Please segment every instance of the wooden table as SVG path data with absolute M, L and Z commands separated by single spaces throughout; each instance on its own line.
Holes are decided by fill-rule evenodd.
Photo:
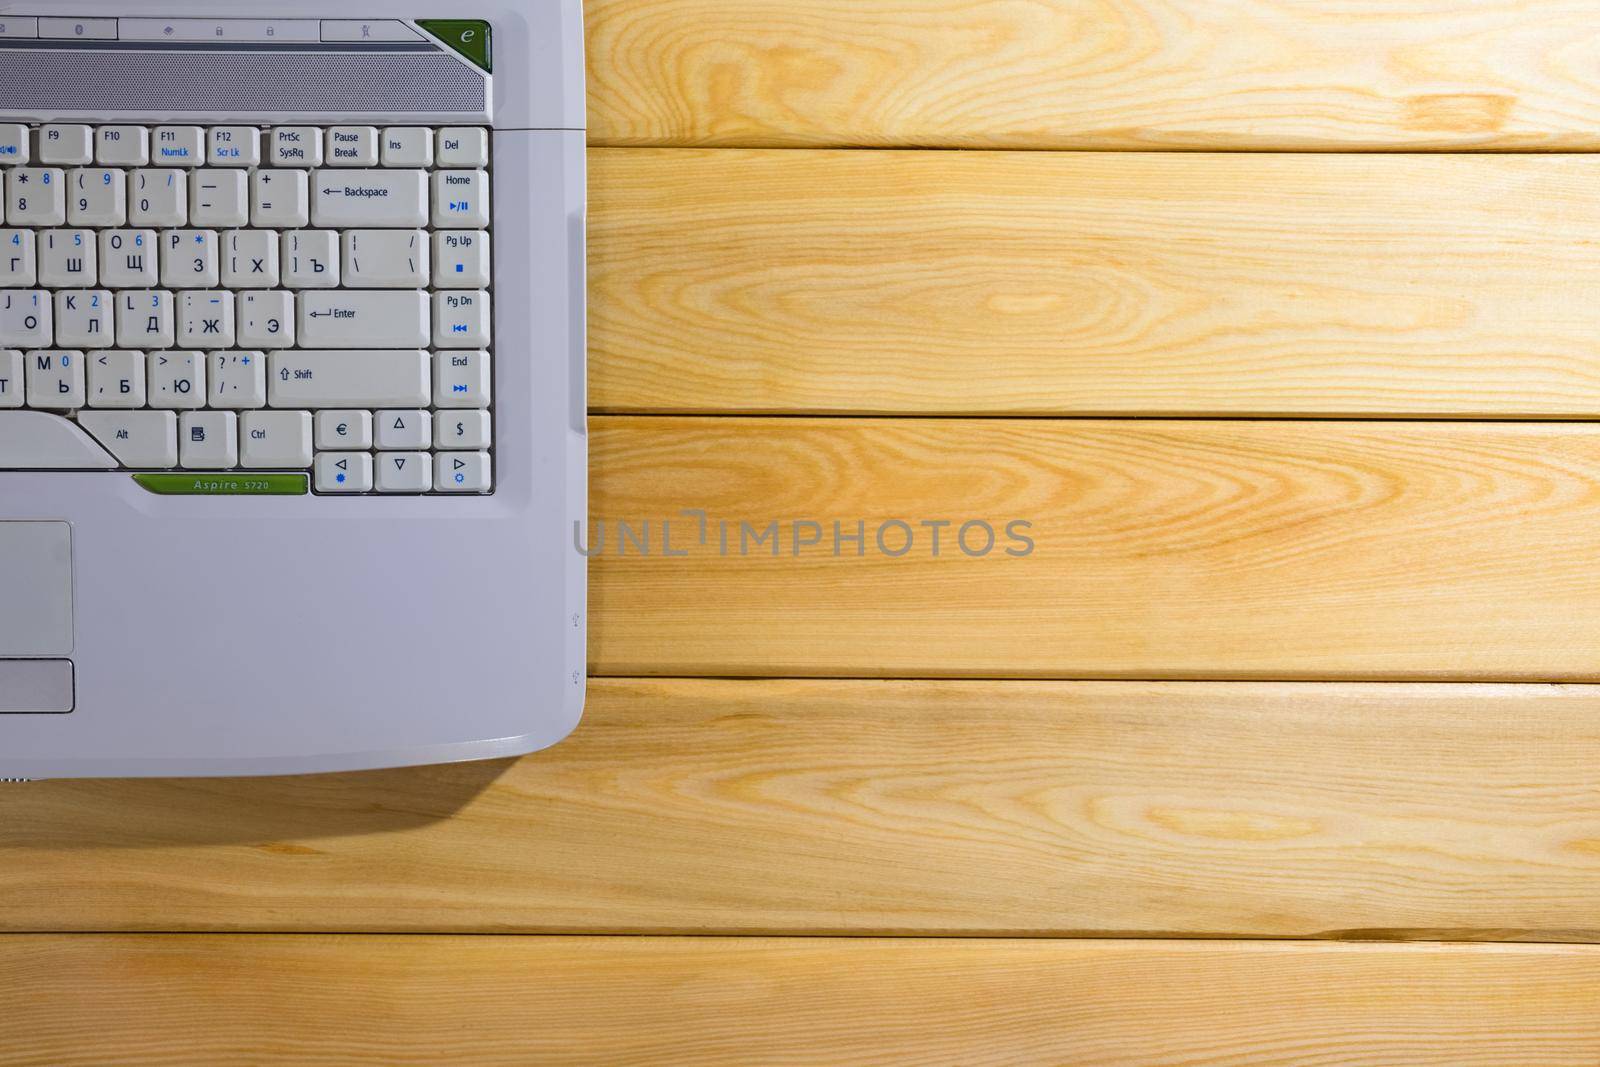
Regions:
M 0 795 L 0 1063 L 1199 1064 L 1593 1064 L 1600 1056 L 1600 468 L 1600 192 L 1600 76 L 1600 0 L 594 0 L 590 5 L 593 514 L 653 528 L 654 552 L 595 557 L 587 719 L 568 743 L 517 761 L 293 780 L 44 783 Z M 967 520 L 1030 522 L 1031 553 L 966 555 L 952 539 Z M 719 556 L 717 522 L 781 537 Z M 904 556 L 881 551 L 874 532 L 898 519 L 918 536 Z M 671 520 L 687 556 L 662 555 L 659 524 Z M 832 523 L 868 536 L 834 554 Z

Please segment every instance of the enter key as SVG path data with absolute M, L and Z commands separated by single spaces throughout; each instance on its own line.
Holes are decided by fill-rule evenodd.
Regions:
M 420 348 L 429 344 L 431 323 L 427 293 L 414 291 L 331 290 L 325 293 L 305 291 L 299 297 L 298 320 L 299 344 L 308 347 L 364 349 L 385 348 Z

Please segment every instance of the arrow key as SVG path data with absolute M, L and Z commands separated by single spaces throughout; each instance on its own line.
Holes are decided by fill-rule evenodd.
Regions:
M 382 493 L 426 493 L 432 486 L 431 456 L 424 452 L 386 452 L 377 456 L 377 490 Z
M 434 490 L 444 493 L 488 493 L 492 488 L 492 470 L 490 456 L 485 452 L 453 452 L 437 454 L 434 458 Z
M 319 493 L 360 493 L 371 492 L 373 485 L 373 456 L 365 452 L 318 452 L 314 460 L 314 488 Z
M 433 434 L 432 415 L 428 411 L 407 409 L 378 410 L 374 415 L 376 448 L 380 450 L 415 450 L 429 448 Z

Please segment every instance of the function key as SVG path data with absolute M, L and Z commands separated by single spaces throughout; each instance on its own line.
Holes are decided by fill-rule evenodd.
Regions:
M 305 168 L 321 166 L 323 161 L 323 131 L 317 126 L 282 126 L 271 130 L 269 154 L 271 164 L 276 166 Z
M 114 18 L 93 18 L 41 17 L 38 21 L 38 35 L 43 38 L 96 39 L 118 39 L 118 20 Z
M 329 166 L 368 167 L 377 166 L 379 155 L 377 129 L 369 126 L 336 126 L 328 129 L 326 159 Z
M 154 129 L 153 157 L 155 164 L 173 166 L 199 166 L 204 160 L 204 131 L 199 126 L 159 126 Z
M 125 17 L 120 20 L 120 32 L 122 40 L 192 42 L 196 41 L 257 43 L 276 42 L 313 42 L 319 40 L 319 27 L 316 19 L 181 18 L 163 19 L 143 17 Z
M 321 40 L 330 42 L 370 41 L 374 42 L 421 41 L 427 39 L 403 22 L 391 19 L 373 20 L 339 19 L 323 19 L 321 25 Z
M 132 166 L 144 166 L 149 162 L 148 131 L 146 127 L 130 125 L 109 125 L 99 127 L 96 132 L 96 153 L 98 162 L 105 165 Z
M 387 167 L 429 167 L 433 160 L 433 150 L 432 131 L 423 127 L 390 127 L 381 132 L 381 153 L 383 165 Z
M 259 130 L 251 126 L 218 126 L 209 130 L 209 145 L 208 162 L 213 166 L 236 167 L 254 167 L 260 164 Z
M 90 126 L 74 124 L 48 124 L 41 127 L 40 133 L 39 156 L 41 163 L 83 165 L 93 162 L 93 132 Z
M 488 164 L 488 130 L 476 127 L 448 127 L 440 129 L 438 136 L 437 165 L 441 167 L 479 167 Z
M 18 124 L 0 123 L 0 164 L 26 164 L 30 160 L 28 127 Z

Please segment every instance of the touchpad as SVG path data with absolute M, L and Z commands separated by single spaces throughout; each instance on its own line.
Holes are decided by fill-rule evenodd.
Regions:
M 73 576 L 70 525 L 59 521 L 0 521 L 0 657 L 67 657 L 73 651 Z

